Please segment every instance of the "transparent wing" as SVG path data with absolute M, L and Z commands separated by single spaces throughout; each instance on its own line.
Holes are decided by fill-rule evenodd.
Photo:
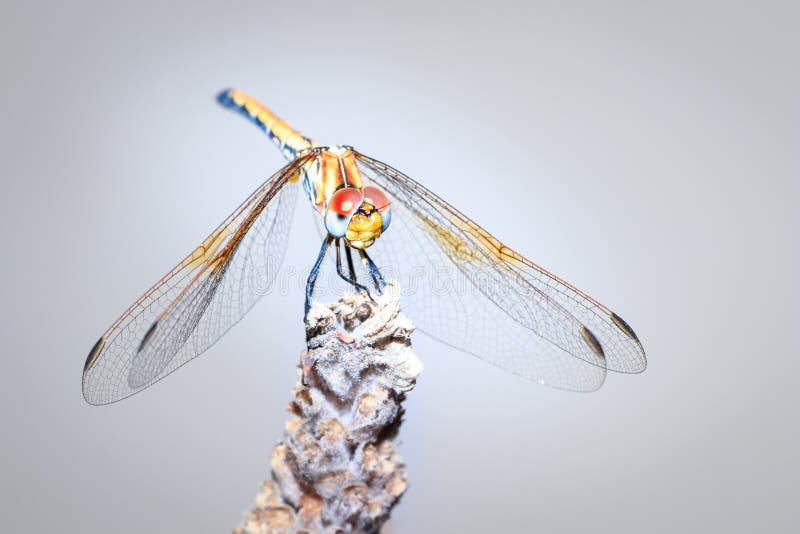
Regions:
M 564 389 L 590 391 L 602 386 L 606 369 L 624 372 L 641 372 L 646 366 L 645 354 L 634 332 L 621 318 L 587 295 L 513 251 L 443 200 L 394 168 L 356 152 L 365 181 L 371 181 L 386 192 L 392 207 L 392 225 L 368 251 L 376 262 L 387 273 L 401 280 L 404 307 L 423 332 L 521 376 Z
M 83 374 L 83 391 L 85 399 L 92 404 L 106 404 L 123 399 L 151 385 L 202 353 L 234 325 L 270 287 L 282 262 L 296 199 L 298 174 L 308 155 L 289 163 L 259 187 L 201 244 L 127 309 L 100 338 L 87 357 Z

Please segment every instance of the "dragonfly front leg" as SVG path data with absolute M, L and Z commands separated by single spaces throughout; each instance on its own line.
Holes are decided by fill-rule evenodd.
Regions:
M 340 278 L 353 285 L 357 290 L 366 292 L 369 296 L 369 290 L 364 286 L 357 282 L 354 273 L 351 256 L 349 257 L 350 277 L 346 276 L 343 271 L 340 253 L 340 241 L 338 238 L 335 243 L 336 253 L 336 262 L 337 272 Z
M 311 307 L 311 302 L 313 290 L 320 268 L 329 247 L 334 238 L 328 234 L 323 242 L 317 259 L 311 271 L 307 280 L 306 289 L 305 309 L 304 318 L 305 323 Z
M 376 264 L 371 259 L 364 249 L 359 249 L 359 253 L 369 272 L 377 289 L 379 294 L 382 293 L 382 290 L 387 284 Z
M 353 259 L 350 246 L 349 247 L 346 242 L 344 245 L 347 262 L 350 275 L 351 278 L 355 280 L 356 278 Z

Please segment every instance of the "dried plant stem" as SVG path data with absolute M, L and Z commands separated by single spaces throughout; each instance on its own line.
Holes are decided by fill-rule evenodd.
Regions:
M 235 534 L 294 533 L 378 532 L 407 486 L 405 467 L 396 451 L 396 439 L 402 416 L 401 404 L 422 369 L 422 364 L 410 348 L 411 322 L 399 311 L 399 286 L 390 282 L 382 295 L 346 294 L 335 303 L 313 306 L 307 323 L 308 345 L 300 360 L 301 378 L 293 390 L 293 398 L 288 408 L 293 417 L 286 423 L 283 437 L 273 450 L 271 457 L 272 479 L 264 482 L 252 507 Z

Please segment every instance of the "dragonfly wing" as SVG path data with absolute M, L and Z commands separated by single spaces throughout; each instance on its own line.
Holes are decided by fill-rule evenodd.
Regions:
M 590 297 L 507 247 L 453 207 L 412 179 L 393 168 L 362 154 L 356 154 L 366 181 L 372 181 L 386 192 L 392 204 L 392 226 L 369 251 L 381 266 L 389 265 L 404 277 L 409 295 L 403 302 L 423 331 L 508 370 L 537 381 L 568 389 L 591 390 L 601 386 L 606 368 L 626 372 L 641 372 L 646 364 L 644 352 L 632 329 L 622 319 Z
M 298 175 L 306 157 L 291 162 L 262 184 L 202 243 L 127 309 L 103 335 L 89 353 L 83 371 L 83 391 L 85 399 L 92 404 L 106 404 L 123 399 L 151 385 L 202 353 L 234 325 L 270 287 L 282 261 L 296 200 Z

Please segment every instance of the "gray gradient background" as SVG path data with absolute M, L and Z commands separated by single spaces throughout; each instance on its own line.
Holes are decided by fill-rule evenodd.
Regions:
M 249 505 L 268 468 L 268 453 L 280 434 L 302 340 L 301 291 L 267 297 L 209 353 L 141 395 L 111 407 L 90 408 L 80 396 L 80 372 L 87 350 L 112 319 L 282 164 L 280 155 L 252 125 L 214 104 L 216 90 L 234 85 L 258 97 L 302 131 L 324 142 L 348 143 L 409 173 L 527 255 L 608 303 L 635 326 L 651 364 L 642 376 L 612 376 L 597 394 L 570 394 L 526 382 L 419 335 L 414 346 L 427 367 L 409 401 L 402 446 L 411 482 L 387 532 L 787 532 L 797 507 L 798 243 L 798 9 L 770 3 L 692 2 L 646 7 L 642 3 L 490 5 L 451 7 L 422 4 L 316 6 L 307 2 L 204 7 L 193 1 L 179 6 L 5 2 L 0 9 L 1 121 L 2 318 L 0 531 L 226 533 Z M 302 269 L 311 263 L 318 245 L 306 209 L 298 210 L 287 262 Z

